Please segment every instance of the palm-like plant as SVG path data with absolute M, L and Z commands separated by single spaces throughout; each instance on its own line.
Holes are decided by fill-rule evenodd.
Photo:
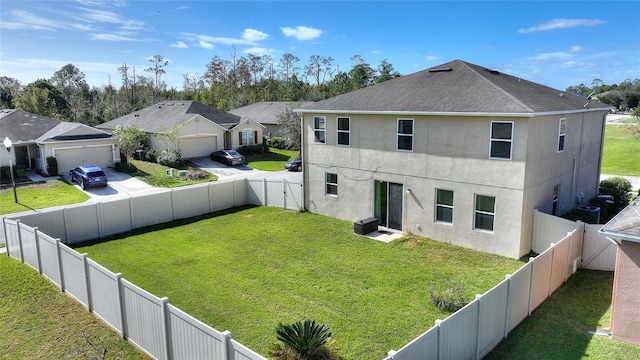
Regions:
M 269 355 L 274 359 L 285 360 L 327 360 L 337 358 L 335 352 L 326 345 L 332 335 L 329 329 L 324 324 L 320 324 L 313 320 L 306 320 L 302 322 L 299 321 L 285 326 L 280 322 L 276 328 L 277 338 L 280 342 L 275 344 Z

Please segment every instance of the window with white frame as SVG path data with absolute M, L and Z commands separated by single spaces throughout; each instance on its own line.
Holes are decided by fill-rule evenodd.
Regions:
M 338 181 L 337 174 L 333 173 L 325 173 L 326 190 L 325 193 L 327 195 L 332 195 L 337 196 L 338 194 Z
M 476 194 L 475 203 L 475 210 L 474 229 L 492 231 L 494 230 L 495 208 L 495 197 Z
M 492 121 L 491 126 L 490 158 L 495 159 L 511 159 L 512 153 L 513 131 L 514 122 L 508 122 Z
M 314 141 L 317 143 L 325 143 L 326 141 L 325 137 L 326 125 L 326 118 L 322 116 L 315 116 L 314 119 Z
M 341 145 L 350 146 L 350 118 L 346 117 L 337 117 L 337 144 Z
M 450 190 L 436 189 L 435 219 L 437 222 L 452 223 L 453 219 L 453 200 L 454 192 Z
M 558 144 L 557 151 L 560 152 L 564 151 L 565 145 L 566 125 L 567 119 L 562 117 L 559 121 L 558 142 Z
M 256 144 L 256 142 L 257 132 L 253 130 L 249 129 L 247 129 L 241 131 L 241 140 L 240 145 L 252 145 Z
M 397 150 L 409 151 L 413 151 L 413 136 L 414 132 L 413 125 L 413 119 L 398 119 L 397 124 Z

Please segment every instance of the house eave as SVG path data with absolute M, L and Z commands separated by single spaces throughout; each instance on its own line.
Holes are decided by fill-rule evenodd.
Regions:
M 607 111 L 612 108 L 594 108 L 592 109 L 584 109 L 566 110 L 542 112 L 512 113 L 498 113 L 476 112 L 441 112 L 419 111 L 373 111 L 351 110 L 324 110 L 302 109 L 293 109 L 293 112 L 301 114 L 337 114 L 370 115 L 386 115 L 409 116 L 449 116 L 482 117 L 505 117 L 512 118 L 516 117 L 529 118 L 542 116 L 559 115 L 580 113 L 589 112 L 596 112 Z

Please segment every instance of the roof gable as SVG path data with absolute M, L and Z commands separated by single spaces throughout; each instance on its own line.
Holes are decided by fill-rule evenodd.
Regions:
M 611 108 L 607 105 L 591 101 L 579 95 L 568 93 L 459 60 L 455 60 L 438 66 L 387 81 L 309 105 L 297 110 L 303 112 L 307 110 L 315 111 L 376 112 L 454 113 L 497 114 L 531 114 L 535 113 L 587 111 L 594 108 L 603 110 Z
M 3 138 L 7 137 L 14 141 L 26 142 L 33 141 L 62 122 L 60 121 L 20 110 L 11 109 L 0 110 L 0 132 Z
M 271 102 L 259 102 L 242 107 L 229 111 L 230 113 L 241 117 L 241 119 L 249 118 L 253 119 L 262 124 L 277 124 L 278 122 L 277 116 L 288 107 L 294 107 L 305 106 L 312 103 L 310 102 L 275 101 Z
M 240 120 L 239 116 L 234 115 L 214 108 L 194 101 L 165 101 L 128 114 L 97 126 L 98 128 L 114 130 L 118 125 L 125 126 L 135 125 L 142 130 L 149 133 L 162 133 L 166 129 L 178 125 L 184 124 L 194 118 L 194 115 L 199 115 L 205 119 L 224 127 L 228 127 L 237 124 Z

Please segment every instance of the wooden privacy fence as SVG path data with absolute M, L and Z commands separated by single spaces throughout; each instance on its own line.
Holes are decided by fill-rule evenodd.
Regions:
M 397 351 L 390 351 L 386 360 L 449 359 L 479 359 L 485 356 L 523 320 L 528 316 L 570 277 L 579 267 L 582 248 L 582 226 L 568 234 L 561 240 L 534 258 L 530 258 L 529 262 L 483 295 L 479 295 L 470 303 L 444 320 L 437 320 L 433 327 Z
M 19 220 L 14 220 L 3 218 L 2 225 L 6 238 L 7 254 L 29 265 L 47 278 L 118 332 L 122 337 L 152 357 L 158 359 L 204 359 L 237 360 L 264 360 L 265 358 L 232 339 L 229 331 L 220 332 L 171 305 L 166 297 L 160 298 L 142 289 L 123 278 L 121 274 L 115 274 L 94 261 L 63 244 L 60 239 L 54 238 L 37 229 L 24 224 Z

